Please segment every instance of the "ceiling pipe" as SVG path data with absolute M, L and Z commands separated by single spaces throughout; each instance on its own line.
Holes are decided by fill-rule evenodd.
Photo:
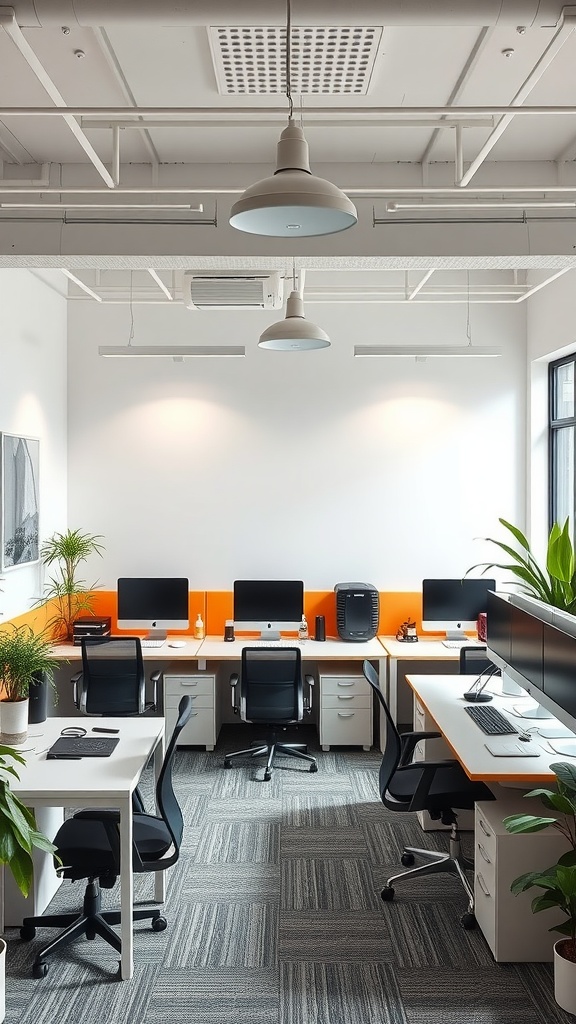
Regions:
M 242 5 L 230 0 L 163 0 L 118 0 L 112 3 L 108 0 L 13 0 L 12 5 L 20 27 L 32 27 L 126 25 L 169 27 L 218 25 L 281 26 L 285 24 L 285 0 L 269 0 L 265 5 L 259 0 L 243 0 Z M 403 0 L 356 0 L 353 11 L 353 25 L 381 25 L 384 20 L 387 26 L 475 26 L 504 25 L 534 27 L 556 26 L 564 6 L 556 0 L 458 0 L 458 4 L 451 0 L 411 0 L 410 4 Z M 293 18 L 299 25 L 350 25 L 350 0 L 294 0 Z

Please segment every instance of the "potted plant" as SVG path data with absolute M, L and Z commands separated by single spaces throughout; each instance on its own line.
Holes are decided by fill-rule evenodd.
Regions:
M 89 585 L 77 576 L 79 565 L 95 554 L 102 555 L 103 548 L 100 535 L 93 535 L 75 530 L 68 530 L 64 533 L 56 532 L 42 545 L 40 554 L 45 565 L 54 567 L 54 573 L 45 583 L 42 601 L 51 600 L 56 608 L 56 613 L 49 619 L 48 624 L 56 637 L 72 642 L 74 621 L 81 615 L 93 614 L 93 596 L 90 592 L 100 586 L 96 582 Z
M 0 746 L 0 864 L 5 865 L 9 868 L 20 890 L 25 897 L 29 895 L 33 874 L 33 866 L 32 853 L 35 848 L 54 854 L 56 848 L 37 828 L 34 813 L 22 803 L 10 788 L 10 777 L 19 778 L 16 768 L 10 762 L 25 764 L 24 758 L 10 746 Z M 5 1007 L 5 966 L 6 942 L 0 938 L 0 1021 L 4 1021 Z
M 529 543 L 522 531 L 501 517 L 499 523 L 507 529 L 520 547 L 520 551 L 506 543 L 489 537 L 484 539 L 500 548 L 513 561 L 505 563 L 480 563 L 467 571 L 467 575 L 480 567 L 485 571 L 498 568 L 512 572 L 520 582 L 521 591 L 548 604 L 572 613 L 576 613 L 576 578 L 574 550 L 569 531 L 569 518 L 562 527 L 557 523 L 553 524 L 548 537 L 545 568 L 541 568 L 531 551 Z
M 52 642 L 45 633 L 36 633 L 27 625 L 17 626 L 8 624 L 0 633 L 0 687 L 2 695 L 0 701 L 0 742 L 16 744 L 25 740 L 27 734 L 28 716 L 28 703 L 30 688 L 40 676 L 46 681 L 53 684 L 55 670 L 60 664 L 52 656 Z
M 511 891 L 516 895 L 534 887 L 542 889 L 542 893 L 532 900 L 533 914 L 556 907 L 567 919 L 549 929 L 564 936 L 554 944 L 554 973 L 555 997 L 558 1004 L 572 1014 L 576 1014 L 576 765 L 560 762 L 549 765 L 556 776 L 556 790 L 540 788 L 525 794 L 526 798 L 538 796 L 546 808 L 557 813 L 559 817 L 514 814 L 502 820 L 506 830 L 511 833 L 529 833 L 539 831 L 550 826 L 560 831 L 566 838 L 569 849 L 548 870 L 524 873 L 512 882 Z

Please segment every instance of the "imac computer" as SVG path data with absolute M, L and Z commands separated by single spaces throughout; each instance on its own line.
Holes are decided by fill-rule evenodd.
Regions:
M 483 578 L 465 578 L 461 579 L 424 579 L 422 585 L 422 627 L 424 631 L 433 632 L 446 631 L 446 641 L 451 642 L 465 643 L 468 639 L 465 634 L 465 630 L 475 630 L 479 613 L 487 610 L 488 592 L 495 589 L 495 580 Z
M 303 611 L 304 585 L 302 581 L 286 580 L 235 580 L 233 587 L 233 613 L 235 629 L 242 631 L 259 631 L 261 639 L 276 640 L 280 639 L 280 630 L 297 630 L 301 622 Z
M 124 577 L 117 580 L 118 622 L 118 629 L 149 630 L 148 640 L 166 640 L 166 629 L 187 629 L 189 625 L 189 580 L 185 578 L 128 578 Z

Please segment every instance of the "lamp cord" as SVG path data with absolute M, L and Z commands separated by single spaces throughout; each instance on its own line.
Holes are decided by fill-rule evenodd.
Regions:
M 285 73 L 286 85 L 286 94 L 289 104 L 289 119 L 292 120 L 293 114 L 293 101 L 291 91 L 291 0 L 287 0 L 286 33 L 286 44 L 285 48 L 286 58 L 286 69 Z
M 467 270 L 467 311 L 466 330 L 466 334 L 468 341 L 468 345 L 471 346 L 472 344 L 471 332 L 470 315 L 470 272 L 471 271 Z
M 128 346 L 130 346 L 132 342 L 134 335 L 134 324 L 133 301 L 133 269 L 130 272 L 130 300 L 129 304 L 130 312 L 130 329 L 128 342 Z

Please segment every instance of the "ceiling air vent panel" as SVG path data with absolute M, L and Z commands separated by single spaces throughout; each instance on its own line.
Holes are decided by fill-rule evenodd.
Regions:
M 218 309 L 276 309 L 282 306 L 283 298 L 282 275 L 278 272 L 271 272 L 212 271 L 208 272 L 192 271 L 184 275 L 183 296 L 186 306 L 191 309 L 213 310 Z

